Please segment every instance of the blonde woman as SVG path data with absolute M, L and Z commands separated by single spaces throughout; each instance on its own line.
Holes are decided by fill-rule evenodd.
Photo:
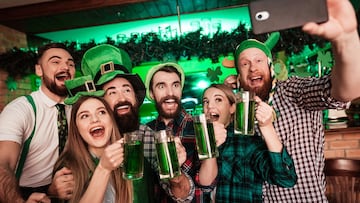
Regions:
M 216 141 L 219 151 L 219 156 L 217 159 L 218 172 L 217 179 L 217 186 L 215 198 L 215 203 L 224 202 L 262 202 L 262 185 L 265 181 L 282 187 L 291 187 L 296 183 L 297 177 L 292 159 L 280 141 L 276 133 L 272 124 L 272 108 L 257 97 L 256 100 L 256 116 L 261 136 L 257 134 L 254 136 L 234 135 L 233 117 L 236 109 L 235 104 L 235 96 L 230 88 L 223 84 L 214 84 L 205 90 L 203 96 L 203 110 L 205 114 L 213 120 Z M 214 177 L 207 175 L 200 176 L 200 182 Z M 202 174 L 211 174 L 210 170 Z M 211 167 L 206 168 L 211 169 L 217 166 Z M 207 180 L 209 182 L 214 180 Z

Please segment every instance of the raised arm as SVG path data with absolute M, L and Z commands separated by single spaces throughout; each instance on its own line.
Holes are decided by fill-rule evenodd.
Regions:
M 272 152 L 281 152 L 283 147 L 282 143 L 280 141 L 279 137 L 276 132 L 272 122 L 275 118 L 274 117 L 273 108 L 266 103 L 260 100 L 262 99 L 258 98 L 256 95 L 255 100 L 257 104 L 256 111 L 256 115 L 255 115 L 258 122 L 259 128 L 267 146 L 269 151 Z
M 335 61 L 335 64 L 332 70 L 331 77 L 332 86 L 331 95 L 336 99 L 343 101 L 350 101 L 360 96 L 360 92 L 358 89 L 360 82 L 359 78 L 360 74 L 360 59 L 359 55 L 360 51 L 360 47 L 359 34 L 357 30 L 357 22 L 354 9 L 349 0 L 327 0 L 329 16 L 329 20 L 323 24 L 309 23 L 303 26 L 303 30 L 307 33 L 325 38 L 331 42 Z
M 256 117 L 258 121 L 259 128 L 266 144 L 267 149 L 266 152 L 259 149 L 255 154 L 261 157 L 265 157 L 269 157 L 269 159 L 263 159 L 263 161 L 259 161 L 256 165 L 256 169 L 261 176 L 270 184 L 275 184 L 282 187 L 291 187 L 295 185 L 297 178 L 293 161 L 281 142 L 279 137 L 277 134 L 273 125 L 273 121 L 275 118 L 273 108 L 266 103 L 261 101 L 260 97 L 255 97 L 257 105 L 256 110 Z M 262 160 L 254 157 L 254 160 Z M 264 153 L 268 155 L 264 156 Z
M 111 177 L 111 172 L 114 170 L 118 170 L 118 167 L 123 163 L 124 157 L 124 150 L 122 144 L 123 140 L 122 139 L 108 146 L 104 151 L 100 159 L 100 161 L 95 170 L 92 176 L 88 187 L 85 192 L 81 198 L 80 203 L 86 203 L 90 202 L 94 203 L 99 202 L 97 203 L 102 203 L 105 195 L 106 189 Z
M 199 183 L 204 186 L 208 186 L 214 183 L 215 180 L 218 174 L 218 169 L 217 160 L 216 158 L 212 158 L 210 159 L 206 159 L 202 161 L 199 173 Z M 223 124 L 219 122 L 215 121 L 213 123 L 215 136 L 216 142 L 216 146 L 218 147 L 224 143 L 226 139 L 227 135 L 227 131 Z
M 171 198 L 178 200 L 176 201 L 181 201 L 186 202 L 186 200 L 192 199 L 193 192 L 194 188 L 194 185 L 191 179 L 191 177 L 182 172 L 181 175 L 170 180 L 170 191 L 174 197 Z M 177 153 L 178 154 L 179 164 L 182 165 L 186 160 L 187 155 L 184 146 L 183 146 L 179 137 L 175 137 L 175 141 Z

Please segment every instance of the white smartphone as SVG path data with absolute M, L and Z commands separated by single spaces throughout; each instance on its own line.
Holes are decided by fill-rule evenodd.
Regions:
M 249 3 L 249 10 L 252 27 L 254 34 L 259 34 L 282 30 L 301 26 L 308 22 L 315 22 L 320 23 L 328 21 L 328 14 L 326 0 L 256 0 Z

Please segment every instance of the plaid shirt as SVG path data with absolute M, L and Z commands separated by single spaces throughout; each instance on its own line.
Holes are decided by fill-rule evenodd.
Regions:
M 216 203 L 223 202 L 227 203 L 232 202 L 262 202 L 262 186 L 265 180 L 266 181 L 272 184 L 276 184 L 282 187 L 292 187 L 296 182 L 297 177 L 295 171 L 293 162 L 290 156 L 284 147 L 281 153 L 269 152 L 265 142 L 257 133 L 255 136 L 248 136 L 234 135 L 234 130 L 233 123 L 227 127 L 227 136 L 226 140 L 219 148 L 218 166 L 219 168 L 218 180 L 216 192 Z
M 323 170 L 324 166 L 324 128 L 322 122 L 323 114 L 322 110 L 332 108 L 346 108 L 347 103 L 335 101 L 330 95 L 331 84 L 330 75 L 319 78 L 303 78 L 293 77 L 283 82 L 277 84 L 276 91 L 274 95 L 273 106 L 278 115 L 277 119 L 274 123 L 275 129 L 280 136 L 282 142 L 287 149 L 294 161 L 296 171 L 298 178 L 297 184 L 292 188 L 283 188 L 268 184 L 265 184 L 263 188 L 263 197 L 265 202 L 288 202 L 295 203 L 314 202 L 318 203 L 327 201 L 325 194 L 325 178 Z
M 156 155 L 156 150 L 154 136 L 154 131 L 146 125 L 140 125 L 139 129 L 137 132 L 144 135 L 144 158 L 145 156 L 144 165 L 144 175 L 142 179 L 133 181 L 134 187 L 134 202 L 144 203 L 149 202 L 162 202 L 161 198 L 162 199 L 172 199 L 178 202 L 189 202 L 193 199 L 194 187 L 195 187 L 192 181 L 191 182 L 191 177 L 187 176 L 190 181 L 190 187 L 191 187 L 189 195 L 185 198 L 181 199 L 175 197 L 172 193 L 168 182 L 163 180 L 159 182 L 158 167 L 158 163 Z M 154 195 L 154 190 L 161 192 L 164 196 Z M 162 187 L 165 191 L 160 189 L 160 184 Z
M 195 183 L 195 198 L 193 198 L 192 202 L 202 203 L 203 202 L 205 203 L 210 201 L 210 193 L 213 189 L 215 185 L 207 187 L 202 186 L 198 184 L 198 178 L 199 180 L 198 174 L 200 167 L 200 163 L 196 149 L 196 143 L 193 125 L 192 117 L 183 110 L 182 110 L 179 115 L 166 126 L 164 122 L 162 121 L 160 117 L 146 124 L 151 128 L 156 131 L 167 129 L 171 129 L 174 135 L 180 137 L 182 143 L 186 150 L 187 155 L 187 159 L 181 167 L 182 171 L 192 177 Z M 167 202 L 172 202 L 169 198 Z M 166 201 L 162 201 L 162 203 L 166 202 Z

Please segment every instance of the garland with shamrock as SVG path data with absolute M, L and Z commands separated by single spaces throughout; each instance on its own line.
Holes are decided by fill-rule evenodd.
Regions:
M 166 57 L 170 55 L 177 61 L 181 58 L 185 58 L 189 60 L 195 55 L 200 61 L 209 58 L 214 63 L 218 62 L 220 56 L 226 56 L 231 55 L 237 45 L 242 41 L 250 38 L 254 38 L 260 41 L 264 41 L 268 38 L 268 34 L 254 35 L 251 31 L 246 28 L 245 24 L 240 23 L 238 27 L 231 32 L 225 31 L 219 31 L 211 37 L 201 34 L 201 29 L 197 31 L 189 33 L 178 38 L 165 41 L 161 40 L 158 33 L 151 32 L 141 37 L 136 35 L 132 36 L 127 42 L 123 43 L 114 40 L 108 36 L 105 43 L 114 45 L 127 51 L 131 57 L 134 66 L 139 66 L 142 62 L 157 61 L 163 61 Z M 320 38 L 308 35 L 299 28 L 295 28 L 282 31 L 280 31 L 281 37 L 279 41 L 273 49 L 272 52 L 285 51 L 287 56 L 293 56 L 300 55 L 304 48 L 304 45 L 308 45 L 311 50 L 317 47 L 321 48 L 326 46 L 328 42 Z M 36 62 L 36 53 L 32 50 L 26 50 L 15 48 L 5 53 L 0 54 L 0 69 L 9 73 L 9 76 L 14 78 L 23 77 L 33 72 L 33 68 Z M 89 41 L 91 42 L 78 44 L 77 42 L 65 42 L 75 60 L 77 68 L 79 68 L 81 59 L 84 53 L 89 49 L 97 45 L 94 40 Z M 316 63 L 316 59 L 306 58 L 306 63 Z

